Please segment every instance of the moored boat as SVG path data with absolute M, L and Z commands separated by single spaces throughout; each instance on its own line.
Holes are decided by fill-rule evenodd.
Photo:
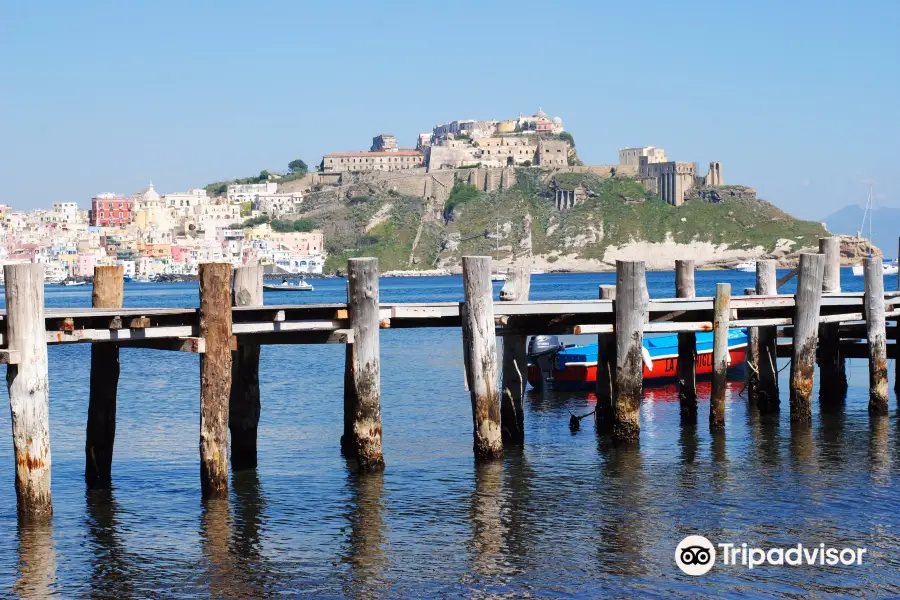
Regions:
M 756 273 L 756 261 L 746 261 L 735 265 L 731 269 L 741 272 L 747 272 Z
M 566 347 L 559 343 L 555 336 L 535 336 L 529 344 L 528 382 L 534 389 L 542 389 L 545 380 L 549 382 L 554 390 L 594 390 L 596 383 L 598 345 L 594 344 Z M 643 371 L 644 382 L 648 385 L 671 382 L 677 378 L 678 366 L 678 346 L 677 333 L 644 338 L 643 347 L 644 366 Z M 728 336 L 729 360 L 729 373 L 742 372 L 747 353 L 747 335 L 744 329 L 731 329 Z M 696 373 L 699 378 L 712 376 L 712 364 L 713 332 L 698 332 L 696 336 L 697 357 L 696 364 Z
M 896 260 L 883 259 L 882 264 L 882 271 L 883 275 L 890 275 L 897 274 L 900 269 Z M 864 275 L 864 267 L 862 263 L 857 263 L 852 266 L 852 272 L 854 276 L 861 277 Z
M 289 291 L 293 292 L 298 291 L 314 291 L 314 287 L 310 284 L 302 279 L 301 279 L 296 283 L 291 283 L 285 279 L 279 284 L 264 284 L 263 287 L 265 290 L 276 291 Z

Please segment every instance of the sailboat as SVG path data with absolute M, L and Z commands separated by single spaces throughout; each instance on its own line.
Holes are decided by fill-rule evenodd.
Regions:
M 872 258 L 872 214 L 874 211 L 872 187 L 870 187 L 861 227 L 856 237 L 860 237 L 865 228 L 866 218 L 868 218 L 869 226 L 868 238 L 869 252 L 869 258 Z M 897 274 L 900 269 L 896 261 L 888 259 L 883 259 L 882 264 L 883 275 L 890 275 Z M 854 276 L 860 277 L 864 276 L 864 267 L 862 263 L 857 263 L 852 266 L 852 272 Z

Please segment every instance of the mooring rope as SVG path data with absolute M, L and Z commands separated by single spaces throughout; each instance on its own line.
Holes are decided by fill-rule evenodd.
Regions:
M 572 413 L 567 407 L 568 412 L 570 412 L 570 419 L 569 426 L 570 430 L 574 432 L 580 430 L 580 421 L 585 418 L 596 413 L 596 409 L 584 415 L 578 416 Z

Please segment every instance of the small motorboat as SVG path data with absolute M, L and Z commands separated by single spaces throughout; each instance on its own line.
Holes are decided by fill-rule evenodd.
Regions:
M 71 280 L 62 281 L 60 285 L 65 286 L 82 286 L 87 285 L 86 281 Z
M 310 284 L 302 279 L 295 283 L 290 282 L 284 278 L 280 284 L 264 284 L 263 287 L 265 290 L 278 291 L 289 291 L 293 292 L 300 291 L 314 291 L 314 287 Z
M 528 381 L 534 389 L 543 389 L 545 381 L 555 390 L 593 390 L 596 384 L 598 344 L 565 347 L 556 336 L 533 336 L 528 345 L 529 366 L 528 371 Z M 678 371 L 678 344 L 677 333 L 643 338 L 643 375 L 645 385 L 668 383 L 676 379 Z M 743 373 L 747 352 L 747 334 L 745 329 L 730 329 L 728 337 L 729 359 L 729 375 Z M 710 377 L 712 373 L 713 332 L 700 332 L 695 334 L 697 351 L 696 372 L 698 378 Z
M 135 282 L 135 278 L 131 276 L 127 275 L 124 275 L 123 278 L 124 283 L 131 283 Z
M 883 259 L 882 264 L 882 269 L 883 275 L 890 275 L 897 274 L 900 270 L 897 261 L 889 259 Z M 860 277 L 864 276 L 864 267 L 862 263 L 852 265 L 852 272 L 854 276 Z
M 507 273 L 503 273 L 497 272 L 496 273 L 492 273 L 491 277 L 491 281 L 494 282 L 504 282 L 508 279 Z
M 733 266 L 732 269 L 741 272 L 756 273 L 756 261 L 746 261 Z

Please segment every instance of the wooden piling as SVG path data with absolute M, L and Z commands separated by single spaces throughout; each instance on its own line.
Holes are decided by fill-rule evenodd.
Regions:
M 17 364 L 7 365 L 7 383 L 10 403 L 14 450 L 16 462 L 16 475 L 15 484 L 18 514 L 22 517 L 32 519 L 49 518 L 52 514 L 51 487 L 51 457 L 49 427 L 49 403 L 48 360 L 44 313 L 44 265 L 35 264 L 4 265 L 6 312 L 6 333 L 8 350 L 18 354 Z
M 526 391 L 528 362 L 526 347 L 526 335 L 510 335 L 503 338 L 503 369 L 500 406 L 501 437 L 504 444 L 518 445 L 524 442 L 524 426 L 523 397 Z M 500 301 L 523 302 L 529 300 L 531 268 L 532 263 L 530 249 L 530 216 L 526 220 L 528 247 L 527 252 L 517 259 L 509 270 L 507 279 L 500 293 Z
M 779 411 L 780 402 L 779 395 L 777 360 L 777 328 L 773 326 L 757 327 L 757 347 L 758 383 L 756 394 L 755 403 L 760 413 L 775 413 Z M 777 280 L 776 263 L 773 259 L 756 261 L 756 288 L 757 294 L 766 296 L 777 295 Z
M 231 289 L 232 265 L 225 263 L 204 263 L 199 266 L 200 324 L 200 335 L 205 341 L 205 351 L 200 357 L 200 463 L 202 492 L 204 497 L 228 494 L 228 436 L 229 402 L 232 374 L 231 338 L 232 332 Z
M 717 283 L 714 301 L 714 314 L 713 329 L 714 333 L 713 346 L 712 369 L 713 369 L 710 402 L 709 424 L 712 430 L 720 430 L 725 428 L 725 396 L 729 355 L 728 341 L 730 314 L 731 286 L 727 283 Z
M 616 358 L 616 342 L 615 333 L 600 333 L 598 337 L 598 357 L 596 381 L 596 389 L 597 403 L 595 413 L 595 420 L 598 433 L 606 435 L 612 432 L 613 420 L 614 379 Z M 610 300 L 615 301 L 616 295 L 616 289 L 614 285 L 599 285 L 599 299 L 604 300 Z
M 646 320 L 649 300 L 645 276 L 645 263 L 641 261 L 617 261 L 616 266 L 617 271 L 615 313 L 616 351 L 615 393 L 612 436 L 614 444 L 639 441 L 640 425 L 639 417 L 642 397 L 643 367 L 643 326 Z
M 900 394 L 900 359 L 894 359 L 895 369 L 895 374 L 894 389 L 897 394 Z M 895 326 L 895 332 L 900 332 L 900 319 Z M 898 241 L 898 260 L 900 260 L 900 241 Z M 900 274 L 898 274 L 898 288 L 896 289 L 900 290 Z M 900 336 L 895 341 L 896 344 L 900 344 Z M 899 334 L 895 333 L 895 337 Z
M 697 414 L 696 377 L 696 336 L 694 332 L 679 332 L 677 336 L 678 342 L 678 386 L 681 418 L 683 422 L 696 423 Z M 676 260 L 675 267 L 675 278 L 676 298 L 695 298 L 694 272 L 695 264 L 693 260 Z
M 888 387 L 886 337 L 885 306 L 882 261 L 878 258 L 866 258 L 864 262 L 865 306 L 864 305 L 866 324 L 869 361 L 869 405 L 868 410 L 871 415 L 888 415 Z
M 847 391 L 847 382 L 845 360 L 840 348 L 839 323 L 819 325 L 819 343 L 818 360 L 820 379 L 820 403 L 823 409 L 841 405 Z M 823 281 L 823 294 L 836 293 L 841 292 L 840 277 L 840 237 L 831 237 L 819 239 L 819 251 L 825 258 Z
M 499 396 L 497 388 L 497 364 L 496 337 L 493 308 L 493 292 L 491 282 L 491 258 L 482 256 L 464 256 L 463 261 L 463 280 L 466 309 L 462 323 L 464 340 L 469 350 L 466 354 L 466 367 L 472 405 L 474 433 L 474 451 L 476 460 L 486 460 L 503 457 L 500 429 Z
M 257 464 L 257 438 L 261 407 L 259 384 L 260 345 L 247 342 L 241 344 L 232 354 L 232 381 L 229 399 L 229 427 L 231 435 L 231 463 L 233 471 L 256 468 Z M 260 306 L 264 305 L 263 292 L 263 266 L 255 265 L 235 268 L 232 295 L 232 306 Z
M 822 284 L 824 275 L 825 256 L 821 254 L 811 254 L 803 253 L 800 258 L 800 268 L 795 299 L 794 333 L 792 351 L 790 382 L 790 409 L 792 422 L 805 423 L 811 422 L 811 404 L 818 337 L 818 326 L 821 303 Z
M 120 372 L 119 345 L 111 343 L 91 344 L 91 359 L 90 386 L 85 449 L 86 460 L 85 469 L 85 481 L 89 489 L 108 488 L 111 484 L 111 467 L 115 440 L 117 387 Z M 94 272 L 92 299 L 92 308 L 119 308 L 123 306 L 124 292 L 124 268 L 120 266 L 96 266 Z
M 759 336 L 758 327 L 747 327 L 747 334 L 746 377 L 746 386 L 750 405 L 756 406 L 758 400 L 759 390 Z M 756 295 L 756 287 L 744 287 L 744 295 Z
M 350 445 L 360 470 L 370 472 L 383 470 L 385 466 L 382 448 L 382 426 L 380 408 L 380 329 L 379 306 L 379 267 L 377 258 L 352 258 L 348 262 L 348 306 L 350 321 L 354 334 L 354 342 L 348 353 L 352 365 L 347 378 L 352 391 L 345 395 L 345 410 L 349 409 L 348 421 L 352 418 L 352 427 Z

